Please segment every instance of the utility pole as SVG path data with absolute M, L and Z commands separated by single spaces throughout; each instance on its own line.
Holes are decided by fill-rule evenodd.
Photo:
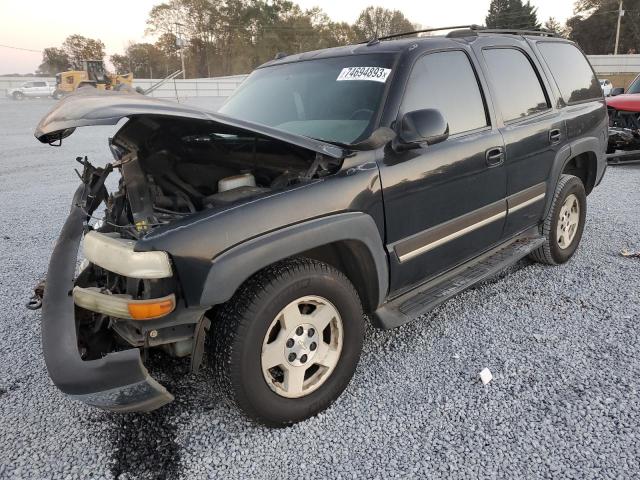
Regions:
M 618 55 L 619 42 L 621 23 L 621 19 L 624 15 L 625 11 L 623 9 L 623 0 L 619 0 L 619 7 L 617 23 L 616 37 L 614 55 Z
M 185 43 L 184 39 L 182 37 L 181 30 L 182 24 L 175 22 L 176 28 L 176 45 L 179 49 L 180 53 L 182 70 L 182 75 L 183 79 L 186 79 L 184 56 L 183 51 Z

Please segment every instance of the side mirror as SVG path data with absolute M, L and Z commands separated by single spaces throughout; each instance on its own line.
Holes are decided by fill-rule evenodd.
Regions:
M 442 142 L 448 138 L 449 134 L 449 127 L 447 122 L 441 112 L 436 109 L 423 109 L 409 112 L 404 114 L 400 122 L 398 135 L 399 139 L 399 146 L 406 148 L 418 148 L 422 144 L 432 145 Z
M 617 88 L 613 88 L 610 94 L 611 96 L 615 96 L 619 95 L 624 94 L 624 88 L 620 87 L 615 87 Z

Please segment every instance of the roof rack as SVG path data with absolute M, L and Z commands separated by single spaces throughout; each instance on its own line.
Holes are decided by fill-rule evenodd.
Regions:
M 429 33 L 439 31 L 447 30 L 470 29 L 470 30 L 481 29 L 482 27 L 478 25 L 458 25 L 454 26 L 435 28 L 423 29 L 412 31 L 400 33 L 393 34 L 380 37 L 377 37 L 378 40 L 385 40 L 410 35 L 422 33 Z
M 535 30 L 503 29 L 491 29 L 475 24 L 463 25 L 435 28 L 423 29 L 393 34 L 380 37 L 375 37 L 367 41 L 361 42 L 369 45 L 373 45 L 383 40 L 387 40 L 410 35 L 416 35 L 422 33 L 428 33 L 447 30 L 451 30 L 446 37 L 453 38 L 467 36 L 476 36 L 480 33 L 494 33 L 520 35 L 534 35 L 554 37 L 558 35 L 551 31 L 543 29 Z
M 544 29 L 532 30 L 508 29 L 495 29 L 481 28 L 479 33 L 498 33 L 503 34 L 526 35 L 533 35 L 555 37 L 559 36 L 555 32 L 548 30 Z

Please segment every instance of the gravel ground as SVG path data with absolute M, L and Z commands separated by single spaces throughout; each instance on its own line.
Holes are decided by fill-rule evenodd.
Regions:
M 640 166 L 610 168 L 601 186 L 589 197 L 589 211 L 582 246 L 567 265 L 551 268 L 522 261 L 507 272 L 451 300 L 426 317 L 389 333 L 368 328 L 362 359 L 350 387 L 328 411 L 299 425 L 273 431 L 249 423 L 207 384 L 209 370 L 189 377 L 187 363 L 153 354 L 150 364 L 158 379 L 176 394 L 177 401 L 155 413 L 118 415 L 95 410 L 65 398 L 48 379 L 40 348 L 40 314 L 22 307 L 33 285 L 42 277 L 77 182 L 73 158 L 86 154 L 98 164 L 109 158 L 106 141 L 112 127 L 82 128 L 57 148 L 38 144 L 32 136 L 33 127 L 53 102 L 41 99 L 17 103 L 0 100 L 0 296 L 3 308 L 0 318 L 0 478 L 274 478 L 392 478 L 421 477 L 558 478 L 637 478 L 640 474 L 640 361 L 637 351 L 640 333 L 640 259 L 620 257 L 620 249 L 640 250 Z M 490 367 L 495 379 L 485 387 L 478 380 L 478 371 Z

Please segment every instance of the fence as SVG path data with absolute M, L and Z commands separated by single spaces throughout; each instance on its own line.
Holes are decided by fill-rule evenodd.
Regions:
M 609 79 L 615 87 L 620 87 L 627 88 L 630 84 L 640 72 L 640 55 L 590 55 L 588 57 L 598 77 Z
M 193 79 L 177 79 L 168 81 L 150 94 L 149 96 L 160 98 L 183 99 L 194 97 L 212 97 L 227 98 L 239 86 L 246 77 L 246 75 L 237 75 L 233 76 L 211 78 Z M 5 89 L 10 88 L 18 87 L 27 81 L 48 81 L 51 85 L 55 83 L 55 77 L 0 77 L 0 92 L 2 95 Z M 134 87 L 139 87 L 145 90 L 163 79 L 134 79 Z
M 246 75 L 231 76 L 211 78 L 195 79 L 176 79 L 168 81 L 150 94 L 150 96 L 161 98 L 174 98 L 207 97 L 218 97 L 225 98 L 231 95 L 235 89 L 239 86 L 246 77 Z M 134 86 L 142 88 L 144 90 L 161 81 L 161 79 L 139 79 L 134 81 Z
M 236 75 L 223 77 L 194 79 L 177 79 L 168 81 L 149 95 L 158 98 L 168 98 L 180 100 L 195 97 L 208 97 L 227 98 L 239 86 L 247 75 Z M 589 59 L 599 77 L 611 79 L 615 86 L 626 87 L 640 71 L 640 55 L 589 55 Z M 19 86 L 26 81 L 33 80 L 42 80 L 55 83 L 55 78 L 51 77 L 46 78 L 26 77 L 0 77 L 0 92 L 4 92 L 5 89 Z M 145 90 L 160 81 L 162 79 L 135 79 L 134 86 Z

